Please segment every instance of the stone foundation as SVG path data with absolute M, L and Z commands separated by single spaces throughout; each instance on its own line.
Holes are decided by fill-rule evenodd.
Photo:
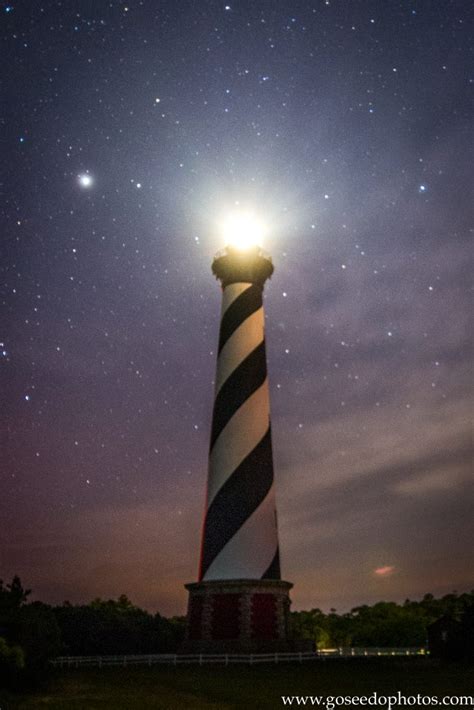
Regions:
M 259 653 L 296 650 L 289 637 L 289 615 L 290 605 L 289 590 L 293 587 L 291 583 L 278 580 L 221 580 L 192 583 L 185 585 L 189 592 L 186 639 L 182 649 L 183 653 Z

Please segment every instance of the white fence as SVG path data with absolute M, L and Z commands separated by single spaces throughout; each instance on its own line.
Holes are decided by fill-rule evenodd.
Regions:
M 413 647 L 406 648 L 394 647 L 370 647 L 366 648 L 356 647 L 351 648 L 343 647 L 344 648 L 323 649 L 318 651 L 317 656 L 323 658 L 338 658 L 361 657 L 390 656 L 419 656 L 428 655 L 429 651 L 425 648 Z
M 208 664 L 221 664 L 226 665 L 238 663 L 251 665 L 262 663 L 277 663 L 310 661 L 319 659 L 388 656 L 418 656 L 427 654 L 426 649 L 414 648 L 338 648 L 321 650 L 317 652 L 250 654 L 164 654 L 97 656 L 63 656 L 52 660 L 51 665 L 61 668 L 97 667 L 118 666 L 125 667 L 141 665 L 150 666 L 160 664 L 170 665 L 187 664 L 203 665 Z

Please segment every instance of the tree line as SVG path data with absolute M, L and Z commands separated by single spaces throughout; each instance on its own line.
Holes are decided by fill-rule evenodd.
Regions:
M 61 606 L 52 606 L 38 601 L 28 602 L 31 590 L 24 588 L 19 577 L 15 576 L 10 584 L 4 584 L 0 579 L 0 680 L 14 685 L 16 681 L 34 683 L 45 675 L 50 659 L 62 655 L 112 655 L 166 653 L 176 652 L 184 638 L 185 626 L 185 617 L 165 618 L 158 613 L 152 614 L 132 604 L 126 595 L 119 596 L 117 600 L 103 600 L 98 598 L 87 604 L 74 605 L 66 601 Z
M 427 645 L 429 628 L 438 620 L 442 618 L 451 619 L 465 628 L 472 623 L 472 616 L 474 612 L 474 591 L 462 594 L 452 593 L 437 599 L 431 594 L 427 594 L 419 601 L 406 600 L 402 605 L 394 602 L 379 602 L 371 606 L 364 605 L 353 608 L 349 613 L 337 614 L 334 608 L 327 615 L 317 608 L 309 611 L 292 612 L 292 620 L 294 632 L 297 637 L 313 639 L 318 649 L 344 647 L 423 647 Z
M 24 588 L 19 577 L 15 576 L 10 584 L 4 584 L 0 579 L 0 682 L 20 683 L 35 682 L 44 676 L 50 659 L 60 655 L 112 655 L 166 653 L 178 652 L 184 638 L 185 617 L 165 618 L 158 613 L 152 614 L 136 606 L 123 594 L 115 600 L 96 599 L 88 604 L 74 605 L 68 602 L 55 606 L 36 601 L 29 601 L 31 590 Z M 291 613 L 293 635 L 297 638 L 311 639 L 318 649 L 344 646 L 413 647 L 426 645 L 428 631 L 436 620 L 448 619 L 455 649 L 459 647 L 459 638 L 474 638 L 474 592 L 460 594 L 453 593 L 438 599 L 427 593 L 420 602 L 407 600 L 402 604 L 384 602 L 356 607 L 347 613 L 339 614 L 333 608 L 327 615 L 319 609 Z

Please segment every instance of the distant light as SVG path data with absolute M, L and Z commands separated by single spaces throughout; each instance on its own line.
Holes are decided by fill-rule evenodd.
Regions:
M 253 214 L 248 212 L 238 212 L 230 215 L 222 221 L 221 228 L 226 244 L 230 245 L 242 250 L 246 250 L 254 246 L 261 246 L 262 241 L 266 231 L 263 222 Z
M 93 179 L 91 175 L 86 173 L 79 175 L 78 178 L 79 184 L 83 187 L 87 188 L 91 187 L 93 183 Z
M 426 192 L 427 188 L 426 185 L 422 184 L 419 187 L 419 192 L 422 193 Z
M 390 565 L 387 565 L 382 567 L 374 569 L 374 574 L 380 577 L 386 577 L 391 575 L 395 571 L 395 567 Z

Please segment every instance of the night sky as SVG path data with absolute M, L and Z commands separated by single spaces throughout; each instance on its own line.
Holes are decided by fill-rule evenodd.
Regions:
M 0 577 L 8 581 L 16 572 L 43 602 L 83 601 L 125 593 L 137 604 L 168 615 L 185 612 L 185 582 L 196 581 L 205 490 L 221 293 L 210 268 L 214 253 L 225 245 L 217 227 L 220 216 L 237 206 L 256 211 L 269 227 L 263 247 L 272 255 L 276 271 L 265 290 L 272 422 L 283 578 L 294 582 L 293 608 L 349 609 L 357 604 L 468 590 L 474 586 L 472 493 L 468 423 L 470 373 L 468 238 L 473 214 L 468 18 L 471 2 L 422 0 L 229 0 L 229 4 L 204 0 L 14 2 L 1 8 L 3 55 L 1 299 L 2 447 L 0 514 Z

